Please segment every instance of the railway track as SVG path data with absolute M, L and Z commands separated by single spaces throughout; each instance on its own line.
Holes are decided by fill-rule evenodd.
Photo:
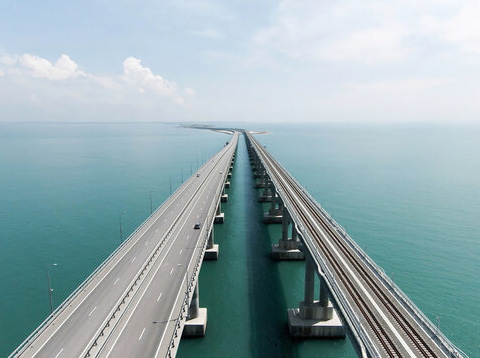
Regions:
M 321 229 L 334 244 L 343 257 L 356 272 L 363 282 L 368 286 L 370 293 L 382 308 L 382 312 L 387 313 L 397 326 L 402 337 L 409 341 L 409 347 L 416 348 L 417 352 L 410 351 L 410 355 L 425 357 L 439 357 L 444 356 L 440 350 L 431 347 L 424 338 L 425 333 L 420 326 L 415 327 L 409 318 L 409 314 L 379 281 L 375 274 L 368 268 L 331 226 L 326 223 L 323 216 L 314 204 L 293 179 L 289 177 L 275 159 L 258 144 L 254 139 L 250 137 L 255 150 L 263 156 L 263 161 L 268 163 L 269 168 L 279 185 L 279 189 L 286 195 L 291 206 L 302 220 L 311 237 L 325 257 L 327 262 L 354 302 L 359 312 L 374 334 L 385 354 L 389 357 L 402 357 L 405 353 L 405 347 L 399 347 L 399 341 L 393 339 L 384 321 L 379 319 L 380 314 L 373 309 L 371 303 L 364 296 L 358 286 L 340 263 L 337 251 L 331 248 L 322 237 Z

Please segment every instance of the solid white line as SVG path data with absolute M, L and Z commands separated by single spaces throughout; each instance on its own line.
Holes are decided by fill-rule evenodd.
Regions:
M 135 261 L 136 257 L 135 257 L 130 261 L 133 263 Z
M 117 285 L 116 284 L 119 280 L 119 278 L 117 278 L 113 285 Z
M 163 292 L 161 292 L 157 299 L 157 303 L 159 301 L 162 296 Z
M 145 331 L 145 328 L 143 328 L 141 335 L 140 335 L 138 340 L 142 340 L 141 339 Z
M 173 266 L 170 272 L 170 276 L 173 272 L 174 270 L 174 268 Z
M 58 358 L 63 351 L 64 349 L 63 347 L 59 352 L 60 353 L 56 353 L 58 354 L 54 357 L 57 358 Z
M 88 316 L 90 317 L 96 309 L 98 307 L 96 306 L 95 306 Z
M 175 193 L 167 199 L 168 204 L 164 207 L 161 210 L 158 214 L 156 219 L 145 225 L 142 230 L 136 233 L 136 241 L 131 241 L 128 243 L 130 247 L 125 246 L 126 251 L 119 257 L 112 256 L 111 261 L 106 263 L 104 267 L 94 276 L 99 277 L 102 273 L 103 275 L 93 288 L 91 288 L 84 298 L 78 303 L 68 315 L 56 328 L 37 350 L 32 356 L 32 358 L 36 356 L 57 332 L 62 327 L 84 302 L 106 278 L 117 265 L 130 251 L 139 241 L 147 231 L 151 229 L 156 222 L 162 215 L 166 214 L 167 211 L 179 197 L 186 192 L 189 184 L 181 189 L 178 193 Z M 86 284 L 85 287 L 86 289 L 92 281 L 94 277 L 92 277 L 91 281 Z M 108 265 L 111 265 L 107 272 L 103 272 L 103 269 L 107 269 Z M 72 303 L 77 296 L 72 298 Z M 121 250 L 116 253 L 120 255 Z M 165 218 L 163 222 L 167 222 Z

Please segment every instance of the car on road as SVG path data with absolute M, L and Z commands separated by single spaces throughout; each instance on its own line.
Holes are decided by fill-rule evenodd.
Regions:
M 201 227 L 201 223 L 197 223 L 194 225 L 194 229 L 200 229 Z
M 196 177 L 199 177 L 200 175 L 201 174 L 197 174 Z

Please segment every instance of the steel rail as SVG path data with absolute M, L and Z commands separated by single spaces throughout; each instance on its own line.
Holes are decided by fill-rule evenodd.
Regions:
M 412 342 L 423 355 L 429 357 L 435 355 L 430 347 L 416 330 L 412 326 L 410 322 L 406 319 L 405 315 L 400 313 L 398 307 L 400 307 L 408 313 L 411 313 L 400 303 L 395 301 L 396 305 L 390 300 L 385 292 L 387 288 L 377 283 L 366 271 L 364 267 L 351 251 L 352 248 L 358 254 L 358 245 L 352 245 L 353 240 L 348 236 L 347 242 L 351 247 L 347 249 L 346 244 L 339 237 L 340 234 L 346 240 L 346 234 L 345 230 L 339 230 L 340 226 L 334 222 L 328 214 L 298 183 L 272 156 L 261 147 L 251 135 L 247 133 L 247 136 L 251 138 L 254 144 L 252 147 L 256 152 L 262 162 L 265 162 L 267 158 L 272 163 L 271 166 L 275 168 L 279 177 L 285 177 L 289 181 L 288 185 L 292 187 L 301 198 L 304 204 L 309 206 L 311 212 L 315 215 L 317 220 L 341 249 L 344 255 L 348 255 L 356 268 L 370 288 L 377 296 L 380 301 L 388 301 L 388 304 L 383 303 L 397 323 L 405 332 Z M 381 269 L 381 276 L 371 268 L 379 267 L 368 258 L 367 262 L 367 266 L 375 275 L 380 280 L 386 276 Z M 336 234 L 330 226 L 326 224 L 315 208 L 320 210 L 320 212 L 335 228 Z M 459 356 L 457 351 L 451 349 L 452 345 L 450 341 L 450 355 Z M 269 167 L 267 163 L 263 163 L 266 170 L 269 172 Z M 272 177 L 272 173 L 268 173 L 271 177 L 271 181 L 279 181 Z M 289 194 L 289 189 L 285 185 L 285 194 Z M 292 197 L 291 203 L 295 203 L 295 198 Z M 422 326 L 420 325 L 421 330 L 426 334 Z M 361 257 L 368 257 L 366 254 Z M 314 240 L 318 241 L 318 237 Z

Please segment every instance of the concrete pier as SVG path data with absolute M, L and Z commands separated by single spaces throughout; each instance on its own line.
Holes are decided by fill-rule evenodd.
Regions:
M 216 215 L 214 221 L 215 224 L 224 223 L 224 213 L 221 212 L 221 203 L 220 201 L 217 207 L 217 210 Z
M 272 255 L 273 259 L 278 260 L 305 260 L 305 254 L 300 249 L 302 245 L 298 238 L 297 231 L 295 225 L 291 223 L 292 230 L 292 234 L 289 239 L 288 230 L 290 222 L 287 210 L 286 211 L 284 207 L 284 213 L 282 219 L 282 236 L 279 241 L 279 244 L 272 244 Z
M 305 282 L 304 301 L 300 302 L 299 308 L 287 309 L 287 318 L 290 335 L 294 337 L 303 337 L 307 338 L 318 337 L 341 338 L 345 337 L 345 329 L 337 313 L 328 298 L 328 289 L 322 277 L 320 277 L 320 296 L 318 301 L 314 299 L 314 290 L 315 268 L 312 260 L 309 256 L 305 261 Z
M 185 323 L 182 336 L 195 337 L 201 337 L 205 336 L 207 323 L 207 308 L 199 308 L 199 302 L 198 281 L 195 287 L 190 305 L 187 316 L 187 320 Z
M 219 245 L 214 243 L 214 232 L 213 227 L 210 233 L 206 249 L 204 256 L 204 260 L 216 260 L 218 259 L 219 251 Z
M 283 210 L 283 204 L 277 196 L 275 191 L 273 191 L 272 199 L 270 208 L 268 212 L 264 214 L 264 218 L 263 219 L 264 223 L 280 223 L 282 222 Z M 278 202 L 278 209 L 277 206 L 277 200 Z

